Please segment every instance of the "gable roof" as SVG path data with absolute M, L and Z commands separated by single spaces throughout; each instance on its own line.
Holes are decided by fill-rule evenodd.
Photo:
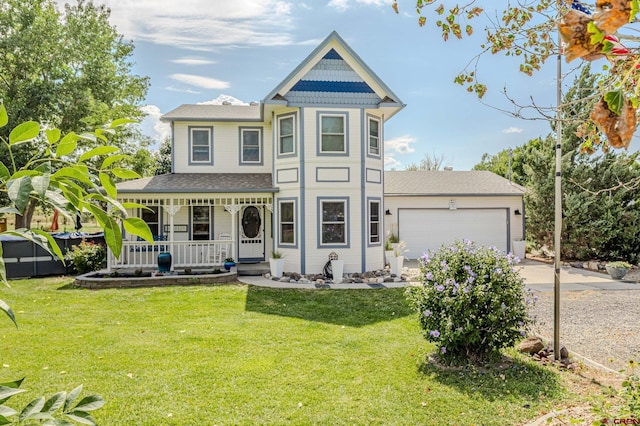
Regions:
M 484 196 L 491 195 L 497 196 L 514 195 L 523 195 L 525 191 L 523 187 L 489 171 L 384 171 L 384 196 L 415 196 L 480 195 Z
M 217 121 L 262 121 L 262 109 L 260 104 L 257 103 L 248 105 L 230 105 L 192 104 L 184 104 L 161 116 L 160 120 L 166 122 L 179 121 L 205 121 L 213 119 Z
M 381 107 L 389 108 L 389 117 L 404 107 L 400 99 L 364 62 L 334 30 L 322 43 L 318 46 L 277 86 L 264 98 L 263 103 L 268 104 L 296 106 L 302 106 L 316 104 L 324 104 L 368 107 L 372 108 Z
M 186 192 L 201 193 L 222 193 L 245 192 L 277 192 L 279 189 L 272 187 L 272 173 L 175 173 L 143 178 L 121 182 L 116 185 L 118 193 L 135 193 L 139 192 L 150 193 L 182 193 Z

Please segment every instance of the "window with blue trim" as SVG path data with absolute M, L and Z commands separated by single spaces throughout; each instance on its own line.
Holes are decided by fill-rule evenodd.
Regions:
M 346 244 L 346 207 L 346 200 L 323 200 L 320 202 L 321 210 L 321 245 Z
M 210 230 L 211 226 L 210 217 L 210 206 L 192 206 L 192 240 L 209 240 L 211 235 Z
M 160 220 L 160 206 L 148 206 L 141 209 L 140 218 L 148 225 L 152 235 L 160 235 L 160 226 L 159 228 Z
M 379 156 L 380 154 L 380 136 L 379 132 L 380 124 L 379 120 L 370 118 L 368 120 L 368 149 L 370 155 Z
M 212 163 L 212 132 L 210 128 L 190 128 L 191 154 L 191 158 L 190 159 L 192 163 Z
M 291 154 L 295 153 L 295 127 L 294 116 L 287 116 L 278 118 L 278 154 Z
M 241 129 L 241 163 L 261 163 L 261 146 L 260 142 L 261 138 L 261 131 L 258 129 Z
M 369 201 L 369 244 L 375 244 L 380 242 L 380 201 Z
M 322 115 L 321 118 L 320 152 L 326 153 L 327 152 L 337 152 L 342 153 L 346 152 L 345 139 L 345 117 L 342 115 Z
M 292 201 L 280 201 L 279 205 L 280 217 L 280 234 L 279 239 L 281 245 L 295 245 L 295 203 Z

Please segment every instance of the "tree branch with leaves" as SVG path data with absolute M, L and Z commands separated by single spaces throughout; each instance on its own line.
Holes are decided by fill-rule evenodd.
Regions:
M 624 46 L 620 40 L 638 44 L 638 38 L 622 34 L 622 30 L 632 28 L 636 23 L 636 16 L 640 9 L 640 0 L 596 0 L 594 4 L 587 4 L 577 0 L 521 0 L 508 3 L 504 10 L 498 11 L 492 17 L 481 4 L 493 9 L 495 5 L 479 0 L 471 0 L 463 4 L 458 3 L 445 7 L 449 3 L 442 0 L 411 0 L 418 17 L 418 25 L 425 26 L 431 22 L 441 30 L 442 38 L 446 43 L 452 35 L 459 39 L 474 34 L 474 26 L 482 16 L 486 24 L 484 41 L 479 44 L 480 53 L 460 72 L 454 77 L 454 81 L 482 99 L 489 88 L 477 78 L 478 61 L 485 53 L 498 54 L 519 58 L 519 70 L 531 77 L 550 58 L 562 54 L 568 63 L 579 58 L 586 62 L 603 58 L 607 60 L 598 76 L 599 102 L 594 102 L 594 108 L 589 118 L 583 122 L 578 130 L 583 152 L 591 153 L 598 149 L 627 148 L 637 127 L 637 111 L 640 88 L 640 58 L 638 46 Z M 563 42 L 560 46 L 553 34 L 560 31 Z M 550 119 L 552 115 L 537 107 L 543 117 Z M 394 0 L 392 6 L 397 14 L 400 10 L 398 2 Z M 519 112 L 524 108 L 517 105 Z

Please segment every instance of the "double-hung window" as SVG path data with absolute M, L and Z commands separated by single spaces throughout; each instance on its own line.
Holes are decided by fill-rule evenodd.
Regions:
M 189 138 L 190 160 L 190 164 L 213 164 L 213 152 L 212 127 L 189 127 Z
M 323 200 L 319 200 L 321 220 L 320 227 L 320 245 L 348 245 L 348 236 L 347 215 L 348 203 L 346 199 L 342 200 L 327 199 Z
M 376 244 L 380 243 L 380 201 L 374 200 L 369 200 L 369 244 Z
M 279 201 L 280 225 L 280 231 L 279 240 L 281 245 L 296 245 L 295 224 L 295 201 Z
M 345 115 L 332 115 L 326 114 L 320 116 L 320 153 L 346 153 Z
M 240 131 L 241 156 L 240 161 L 241 164 L 262 164 L 262 155 L 261 144 L 262 134 L 261 129 L 255 128 L 241 128 Z
M 291 115 L 286 116 L 278 118 L 278 152 L 280 155 L 289 154 L 295 154 L 295 116 Z
M 143 221 L 147 223 L 151 232 L 155 236 L 160 235 L 160 206 L 149 206 L 146 208 L 141 209 L 141 214 L 140 216 Z
M 369 155 L 376 156 L 380 156 L 380 122 L 378 119 L 370 118 L 368 120 L 368 150 Z
M 211 226 L 210 217 L 210 206 L 192 206 L 192 240 L 209 240 L 211 235 L 210 230 Z

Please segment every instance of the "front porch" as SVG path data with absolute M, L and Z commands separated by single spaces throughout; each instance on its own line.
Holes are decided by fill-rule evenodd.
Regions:
M 178 193 L 171 191 L 175 180 L 163 175 L 162 183 L 168 191 L 144 192 L 155 179 L 139 188 L 131 189 L 124 185 L 119 190 L 118 199 L 124 206 L 140 205 L 146 208 L 127 208 L 128 216 L 139 217 L 147 223 L 154 237 L 153 245 L 123 231 L 123 244 L 120 256 L 116 257 L 109 251 L 107 269 L 157 269 L 159 253 L 170 253 L 172 257 L 172 269 L 195 268 L 213 269 L 222 267 L 226 258 L 233 258 L 237 264 L 263 262 L 272 248 L 272 228 L 273 192 L 209 193 L 198 192 Z M 194 180 L 204 186 L 205 176 L 195 176 Z
M 117 269 L 157 269 L 159 253 L 167 252 L 172 255 L 172 269 L 181 268 L 218 267 L 223 265 L 226 258 L 231 257 L 235 258 L 234 254 L 235 240 L 210 240 L 206 241 L 155 241 L 155 244 L 150 244 L 144 241 L 123 241 L 123 247 L 120 257 L 115 257 L 109 250 L 108 259 L 108 270 Z

